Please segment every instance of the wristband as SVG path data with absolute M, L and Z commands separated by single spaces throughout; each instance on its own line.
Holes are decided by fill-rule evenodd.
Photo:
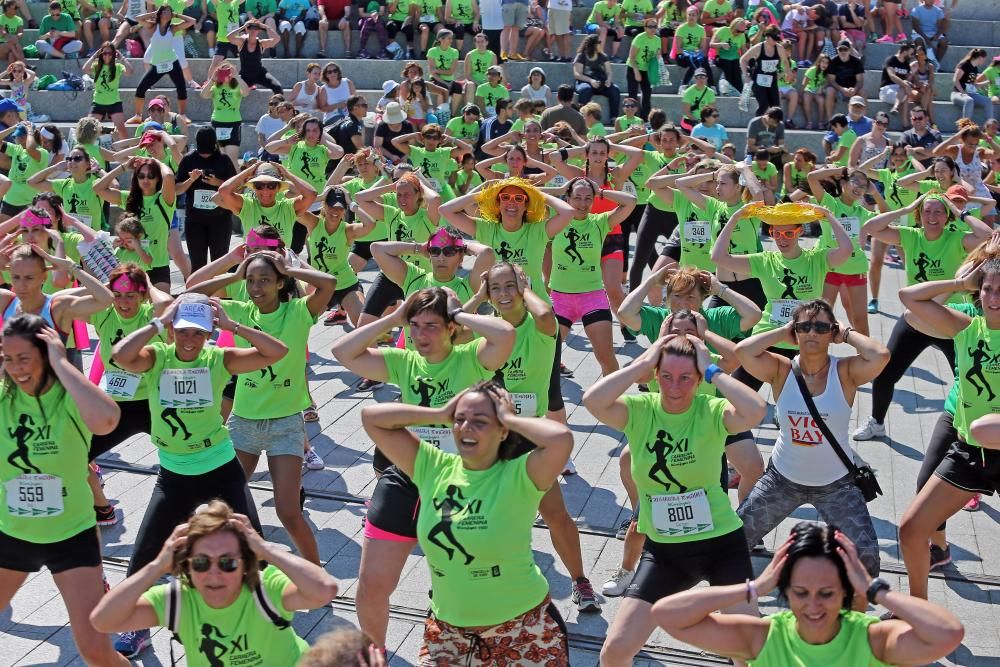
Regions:
M 448 311 L 448 315 L 451 320 L 455 321 L 456 316 L 465 312 L 460 306 Z
M 706 383 L 712 384 L 715 376 L 720 373 L 725 371 L 716 364 L 712 362 L 708 367 L 705 372 L 704 379 Z
M 165 331 L 165 327 L 161 319 L 157 317 L 154 317 L 149 324 L 155 327 L 158 333 L 161 334 Z
M 754 580 L 748 578 L 746 581 L 747 590 L 746 591 L 746 600 L 747 604 L 751 604 L 752 602 L 757 600 L 758 596 L 756 586 Z
M 892 590 L 888 581 L 880 577 L 876 577 L 871 581 L 866 594 L 867 599 L 871 604 L 876 605 L 875 598 L 879 592 Z
M 853 327 L 849 326 L 845 328 L 842 340 L 845 343 L 847 343 L 848 335 L 853 331 L 854 331 Z
M 568 159 L 568 149 L 564 148 L 560 148 L 559 150 L 559 154 L 562 160 L 565 161 Z
M 232 332 L 234 336 L 237 335 L 239 330 L 241 326 L 239 323 L 235 323 Z

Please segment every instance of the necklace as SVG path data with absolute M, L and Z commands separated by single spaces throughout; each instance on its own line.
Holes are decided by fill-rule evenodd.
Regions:
M 830 359 L 828 355 L 826 362 L 823 367 L 812 373 L 809 373 L 805 371 L 799 366 L 803 376 L 807 378 L 809 381 L 813 381 L 822 373 L 827 370 L 830 364 Z

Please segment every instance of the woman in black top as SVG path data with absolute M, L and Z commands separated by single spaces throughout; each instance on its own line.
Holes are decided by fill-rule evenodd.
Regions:
M 780 93 L 778 87 L 779 70 L 787 73 L 791 68 L 787 51 L 781 44 L 781 31 L 777 25 L 771 25 L 763 30 L 764 41 L 753 46 L 739 59 L 744 81 L 752 81 L 752 90 L 758 106 L 755 115 L 761 117 L 769 107 L 780 107 Z
M 961 108 L 963 117 L 972 119 L 976 107 L 986 110 L 991 109 L 991 103 L 989 98 L 980 92 L 977 86 L 986 83 L 985 77 L 980 74 L 981 69 L 985 64 L 988 58 L 986 50 L 982 48 L 973 48 L 956 65 L 953 76 L 953 87 L 950 97 L 952 103 Z
M 617 118 L 619 113 L 619 106 L 621 95 L 620 90 L 612 81 L 610 60 L 604 52 L 598 35 L 588 35 L 581 43 L 573 64 L 573 70 L 578 101 L 581 106 L 591 101 L 593 95 L 602 95 L 608 98 L 610 118 Z
M 244 25 L 244 30 L 237 34 L 229 36 L 230 42 L 237 47 L 240 63 L 240 77 L 250 86 L 261 86 L 269 88 L 276 94 L 283 94 L 282 84 L 262 66 L 262 60 L 263 52 L 267 49 L 275 48 L 282 40 L 273 27 L 254 21 L 249 21 Z M 261 30 L 267 32 L 267 38 L 260 39 Z

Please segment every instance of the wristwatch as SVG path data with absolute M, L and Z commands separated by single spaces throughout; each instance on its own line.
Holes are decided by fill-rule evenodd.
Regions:
M 458 314 L 461 314 L 465 312 L 462 307 L 456 307 L 449 311 L 448 310 L 448 315 L 451 320 L 454 321 Z
M 159 317 L 154 317 L 149 324 L 154 326 L 159 334 L 163 334 L 165 327 L 162 321 Z
M 871 582 L 866 593 L 867 600 L 872 604 L 876 604 L 875 599 L 879 592 L 892 590 L 889 582 L 883 578 L 879 577 L 875 577 Z

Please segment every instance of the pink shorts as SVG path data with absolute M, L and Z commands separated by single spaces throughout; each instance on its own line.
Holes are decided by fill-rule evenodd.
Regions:
M 825 284 L 837 286 L 865 286 L 867 283 L 867 274 L 845 274 L 833 272 L 828 272 L 825 279 Z
M 604 289 L 581 293 L 565 293 L 554 291 L 550 293 L 554 312 L 561 323 L 572 324 L 583 319 L 588 315 L 595 312 L 605 310 L 610 312 L 610 304 L 607 294 Z

